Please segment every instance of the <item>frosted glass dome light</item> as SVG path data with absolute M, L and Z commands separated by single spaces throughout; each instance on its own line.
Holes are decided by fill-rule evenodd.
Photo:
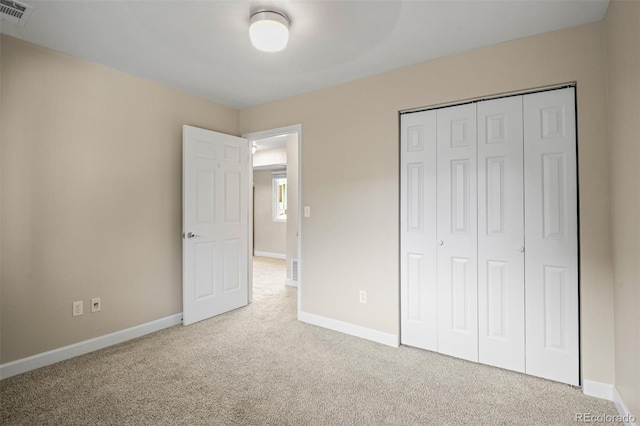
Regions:
M 283 50 L 288 43 L 289 33 L 288 29 L 289 25 L 289 20 L 285 15 L 277 12 L 269 11 L 260 11 L 251 15 L 249 32 L 252 44 L 258 49 L 267 52 L 277 52 Z

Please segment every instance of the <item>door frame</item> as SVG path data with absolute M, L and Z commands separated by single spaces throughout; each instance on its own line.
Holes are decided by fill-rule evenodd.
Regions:
M 303 233 L 302 224 L 303 213 L 302 204 L 302 128 L 302 124 L 297 124 L 288 126 L 261 131 L 242 134 L 242 137 L 249 141 L 249 147 L 252 147 L 254 141 L 261 139 L 289 134 L 297 134 L 298 140 L 298 198 L 298 220 L 297 227 L 298 231 L 297 242 L 298 277 L 297 298 L 297 317 L 299 318 L 302 311 L 302 289 L 303 285 L 302 238 Z M 250 196 L 249 215 L 249 286 L 249 304 L 253 299 L 253 201 Z M 253 168 L 251 166 L 250 181 L 251 188 L 253 186 Z M 253 162 L 253 153 L 250 148 L 250 165 L 252 166 Z

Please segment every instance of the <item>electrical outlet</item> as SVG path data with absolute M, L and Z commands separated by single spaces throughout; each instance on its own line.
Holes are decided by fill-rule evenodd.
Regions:
M 101 298 L 99 297 L 95 298 L 92 298 L 91 301 L 91 312 L 97 312 L 101 310 Z
M 304 217 L 307 218 L 311 217 L 311 211 L 310 206 L 305 206 L 304 209 Z
M 365 303 L 367 302 L 366 291 L 362 290 L 360 290 L 359 295 L 359 299 L 360 303 Z
M 72 305 L 72 315 L 75 316 L 83 315 L 83 301 L 74 301 Z

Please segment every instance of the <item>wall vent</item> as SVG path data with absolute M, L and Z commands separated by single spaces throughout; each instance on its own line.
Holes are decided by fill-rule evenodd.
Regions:
M 0 0 L 0 18 L 4 21 L 10 22 L 16 24 L 23 27 L 26 23 L 33 10 L 32 6 L 17 1 L 7 0 Z
M 298 281 L 298 261 L 297 259 L 293 259 L 292 262 L 292 270 L 291 277 L 292 281 Z

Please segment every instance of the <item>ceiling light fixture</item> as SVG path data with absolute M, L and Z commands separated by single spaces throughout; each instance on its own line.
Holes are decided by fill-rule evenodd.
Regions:
M 269 10 L 261 10 L 252 14 L 250 18 L 250 26 L 249 31 L 252 44 L 258 49 L 267 52 L 277 52 L 282 50 L 287 46 L 289 35 L 289 19 L 285 14 Z

